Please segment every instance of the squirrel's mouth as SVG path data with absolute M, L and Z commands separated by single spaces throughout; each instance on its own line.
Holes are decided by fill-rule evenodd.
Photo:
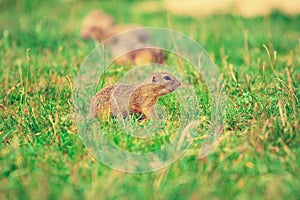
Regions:
M 181 84 L 180 82 L 174 82 L 173 85 L 174 87 L 168 90 L 171 92 L 175 91 Z
M 174 82 L 175 87 L 174 90 L 182 84 L 178 81 L 179 82 Z
M 179 81 L 176 81 L 172 82 L 171 88 L 170 86 L 165 88 L 160 91 L 160 95 L 164 95 L 172 92 L 176 90 L 181 84 Z

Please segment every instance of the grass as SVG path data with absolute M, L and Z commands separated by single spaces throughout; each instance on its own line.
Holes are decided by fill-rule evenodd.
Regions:
M 0 1 L 0 89 L 0 199 L 90 199 L 94 198 L 113 199 L 254 199 L 298 199 L 300 195 L 300 160 L 299 114 L 300 84 L 300 16 L 290 17 L 274 11 L 270 16 L 247 19 L 237 16 L 224 15 L 207 17 L 202 19 L 171 15 L 165 12 L 153 13 L 142 13 L 132 7 L 135 1 L 91 1 L 87 3 L 83 1 L 56 1 L 50 2 L 13 0 L 15 1 Z M 224 77 L 228 99 L 225 130 L 219 143 L 207 158 L 198 160 L 196 154 L 198 145 L 196 140 L 185 155 L 169 166 L 156 172 L 137 174 L 129 174 L 116 171 L 102 164 L 90 155 L 78 137 L 72 115 L 72 93 L 73 83 L 81 63 L 95 45 L 93 41 L 84 41 L 79 37 L 80 23 L 85 14 L 98 6 L 113 16 L 117 23 L 138 23 L 148 26 L 168 27 L 185 33 L 203 45 L 218 66 Z M 207 101 L 203 88 L 192 81 L 197 89 L 201 109 L 208 110 Z M 169 103 L 167 98 L 160 103 Z M 112 77 L 119 74 L 112 71 Z

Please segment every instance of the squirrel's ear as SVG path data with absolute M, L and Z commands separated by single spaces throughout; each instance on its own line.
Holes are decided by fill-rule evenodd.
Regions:
M 152 77 L 152 82 L 157 82 L 157 77 L 155 76 Z

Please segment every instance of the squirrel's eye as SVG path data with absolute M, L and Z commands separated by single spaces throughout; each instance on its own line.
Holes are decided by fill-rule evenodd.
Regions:
M 170 80 L 172 79 L 168 76 L 167 76 L 162 77 L 166 80 Z

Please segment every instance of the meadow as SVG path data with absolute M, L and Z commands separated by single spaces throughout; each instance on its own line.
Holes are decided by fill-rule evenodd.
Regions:
M 288 16 L 276 11 L 266 17 L 245 18 L 237 15 L 215 15 L 202 18 L 196 18 L 174 15 L 161 11 L 150 13 L 139 11 L 135 1 L 103 1 L 59 0 L 49 1 L 27 0 L 0 1 L 0 157 L 0 199 L 300 199 L 300 137 L 299 133 L 300 101 L 300 16 Z M 81 22 L 86 14 L 97 7 L 114 17 L 117 24 L 135 23 L 150 27 L 162 27 L 177 30 L 191 37 L 202 45 L 219 68 L 225 82 L 225 87 L 228 98 L 226 113 L 226 124 L 218 144 L 207 157 L 199 160 L 197 156 L 197 140 L 185 154 L 169 166 L 154 172 L 132 174 L 117 171 L 97 161 L 87 150 L 78 136 L 77 129 L 72 116 L 72 100 L 73 84 L 81 64 L 97 43 L 80 39 Z M 115 66 L 110 74 L 110 78 L 117 77 L 128 69 Z M 203 110 L 207 109 L 205 96 L 198 93 Z M 123 142 L 123 134 L 118 134 L 110 136 Z M 170 104 L 167 96 L 160 103 Z M 167 61 L 172 64 L 172 57 Z

